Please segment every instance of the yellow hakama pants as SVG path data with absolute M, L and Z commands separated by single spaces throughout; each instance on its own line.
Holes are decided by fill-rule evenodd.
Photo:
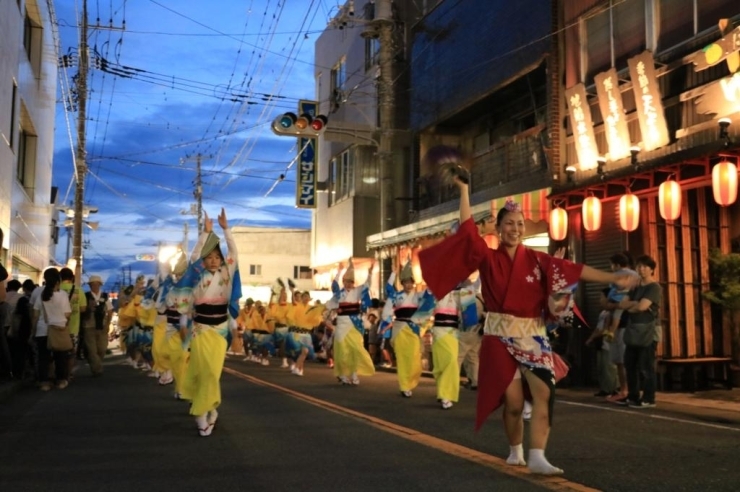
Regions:
M 406 323 L 401 321 L 394 321 L 391 342 L 396 355 L 397 371 L 399 386 L 401 391 L 410 391 L 417 387 L 421 377 L 422 370 L 421 357 L 421 343 L 420 339 Z
M 190 344 L 190 359 L 185 374 L 182 395 L 191 401 L 190 415 L 200 416 L 219 407 L 221 400 L 220 379 L 223 367 L 227 345 L 226 339 L 217 331 L 217 327 L 213 327 L 194 323 L 194 335 Z
M 158 319 L 153 328 L 152 341 L 153 370 L 162 373 L 171 369 L 168 358 L 165 356 L 166 338 L 166 318 L 162 317 L 162 319 Z
M 432 353 L 434 364 L 433 373 L 437 386 L 437 399 L 446 400 L 453 402 L 457 402 L 459 398 L 460 380 L 460 370 L 457 362 L 459 347 L 456 328 L 442 327 L 433 327 L 433 335 L 434 339 L 432 347 Z
M 363 338 L 350 319 L 346 316 L 338 316 L 334 333 L 333 349 L 334 359 L 334 374 L 338 377 L 350 377 L 354 374 L 361 376 L 372 376 L 375 372 L 374 365 L 370 356 L 364 346 Z
M 175 387 L 175 391 L 180 394 L 182 398 L 187 399 L 182 396 L 183 390 L 183 386 L 187 365 L 189 358 L 189 353 L 183 347 L 183 343 L 181 338 L 179 332 L 167 333 L 166 343 L 164 351 L 166 354 L 165 356 L 169 361 L 170 368 L 174 379 Z

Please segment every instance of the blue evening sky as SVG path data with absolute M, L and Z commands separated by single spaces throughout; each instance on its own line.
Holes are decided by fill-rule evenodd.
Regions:
M 90 29 L 88 40 L 92 60 L 103 60 L 104 70 L 92 68 L 89 75 L 90 93 L 87 114 L 87 145 L 89 173 L 86 183 L 85 204 L 100 209 L 88 220 L 100 222 L 97 232 L 86 228 L 83 282 L 91 274 L 103 275 L 108 290 L 120 279 L 121 267 L 130 267 L 132 276 L 154 273 L 155 263 L 136 261 L 136 254 L 155 254 L 159 243 L 172 244 L 182 241 L 185 221 L 189 227 L 190 248 L 196 239 L 196 220 L 189 212 L 194 201 L 195 155 L 202 154 L 204 210 L 215 219 L 221 207 L 225 207 L 231 225 L 310 228 L 310 212 L 295 208 L 295 164 L 286 172 L 297 151 L 295 139 L 274 136 L 268 125 L 279 113 L 296 110 L 299 98 L 314 98 L 313 46 L 337 2 L 324 0 L 88 0 L 89 24 L 119 27 L 125 22 L 125 30 Z M 72 156 L 76 139 L 76 112 L 64 113 L 65 106 L 58 97 L 53 181 L 60 191 L 60 203 L 71 204 L 74 197 Z M 80 0 L 55 0 L 62 54 L 77 51 Z M 59 263 L 66 263 L 67 235 L 62 230 L 56 256 Z M 76 65 L 63 71 L 67 85 L 77 71 Z M 276 185 L 276 181 L 283 172 L 287 177 Z

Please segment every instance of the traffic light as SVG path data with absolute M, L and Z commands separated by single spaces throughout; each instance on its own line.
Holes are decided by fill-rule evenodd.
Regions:
M 328 122 L 328 118 L 324 115 L 320 115 L 313 117 L 307 113 L 302 114 L 298 117 L 295 113 L 287 112 L 274 119 L 271 126 L 274 133 L 278 135 L 285 135 L 311 137 L 316 137 L 324 131 Z

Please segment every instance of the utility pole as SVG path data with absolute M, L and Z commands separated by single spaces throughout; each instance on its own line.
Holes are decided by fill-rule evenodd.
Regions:
M 362 37 L 377 38 L 379 42 L 378 53 L 379 76 L 377 80 L 378 111 L 377 133 L 378 131 L 377 155 L 380 183 L 379 231 L 384 232 L 396 227 L 396 199 L 394 187 L 394 169 L 393 148 L 395 133 L 395 116 L 396 110 L 394 92 L 394 78 L 393 69 L 395 48 L 394 43 L 394 21 L 392 0 L 375 0 L 372 19 L 366 20 L 354 16 L 354 0 L 348 0 L 347 4 L 339 9 L 339 14 L 328 24 L 341 30 L 356 23 L 366 24 L 370 29 L 362 33 Z M 391 269 L 391 259 L 386 259 L 379 264 L 380 281 L 382 286 L 388 277 Z
M 202 217 L 203 213 L 202 208 L 202 187 L 201 154 L 197 154 L 197 164 L 196 168 L 197 170 L 194 194 L 196 200 L 197 206 L 197 229 L 199 235 L 203 230 L 203 221 Z
M 183 252 L 187 257 L 188 253 L 188 225 L 186 221 L 184 224 L 183 236 L 182 249 Z
M 186 157 L 181 159 L 181 163 L 183 163 L 194 159 L 196 163 L 196 177 L 194 181 L 194 190 L 193 194 L 196 201 L 197 231 L 199 235 L 203 230 L 203 220 L 202 197 L 202 161 L 204 156 L 200 153 L 193 157 Z M 210 158 L 210 156 L 205 156 L 205 158 Z
M 379 42 L 378 62 L 380 72 L 377 85 L 379 112 L 379 143 L 377 156 L 380 182 L 380 233 L 394 228 L 396 224 L 394 184 L 393 176 L 394 170 L 392 150 L 393 146 L 395 110 L 393 80 L 393 65 L 394 49 L 393 32 L 394 24 L 391 0 L 376 0 L 374 18 L 371 24 L 377 31 Z M 378 263 L 380 283 L 382 286 L 393 270 L 392 258 L 386 258 Z
M 76 183 L 74 207 L 73 238 L 73 256 L 75 260 L 75 283 L 77 288 L 81 288 L 82 264 L 83 258 L 82 249 L 83 204 L 84 196 L 84 186 L 87 169 L 86 160 L 86 117 L 87 77 L 89 64 L 87 39 L 88 23 L 87 0 L 82 1 L 82 18 L 80 24 L 79 54 L 77 87 L 78 93 L 78 101 L 77 108 L 78 112 L 77 129 L 78 133 L 76 155 Z
M 395 108 L 393 86 L 393 25 L 392 4 L 391 0 L 375 0 L 375 16 L 372 23 L 377 29 L 379 36 L 379 62 L 380 76 L 378 80 L 379 126 L 379 144 L 378 153 L 380 177 L 380 233 L 395 227 L 395 202 L 393 180 L 393 157 L 392 148 Z

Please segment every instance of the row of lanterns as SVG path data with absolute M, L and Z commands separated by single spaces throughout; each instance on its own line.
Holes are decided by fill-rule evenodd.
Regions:
M 727 206 L 732 204 L 737 200 L 738 186 L 738 173 L 736 164 L 726 161 L 722 161 L 714 166 L 712 173 L 712 188 L 715 201 L 721 206 Z M 661 184 L 658 191 L 659 208 L 661 216 L 664 220 L 671 221 L 676 220 L 680 216 L 682 204 L 682 191 L 679 183 L 671 179 Z M 639 224 L 640 202 L 638 196 L 628 192 L 619 199 L 619 219 L 621 229 L 628 232 L 636 230 Z M 594 196 L 589 196 L 582 203 L 582 220 L 584 229 L 588 231 L 597 231 L 601 228 L 602 208 L 600 199 Z M 555 207 L 550 214 L 550 235 L 553 240 L 558 241 L 564 240 L 568 231 L 568 215 L 566 210 L 560 207 Z

